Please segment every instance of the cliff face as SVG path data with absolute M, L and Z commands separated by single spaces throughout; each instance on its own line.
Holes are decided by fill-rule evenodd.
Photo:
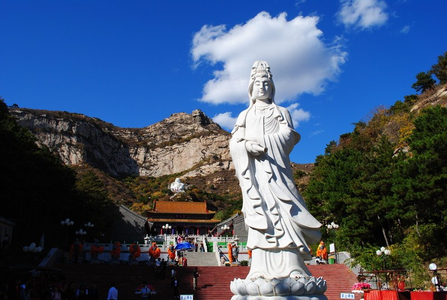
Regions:
M 190 176 L 196 174 L 204 175 L 218 171 L 231 169 L 228 143 L 230 135 L 199 110 L 195 110 L 192 114 L 180 113 L 174 114 L 159 123 L 143 128 L 120 128 L 95 118 L 73 113 L 11 108 L 10 113 L 17 118 L 17 122 L 22 126 L 29 128 L 36 136 L 39 144 L 47 146 L 51 151 L 55 152 L 66 165 L 78 165 L 87 164 L 104 171 L 113 176 L 124 177 L 132 175 L 149 176 L 155 177 L 187 171 L 191 171 Z

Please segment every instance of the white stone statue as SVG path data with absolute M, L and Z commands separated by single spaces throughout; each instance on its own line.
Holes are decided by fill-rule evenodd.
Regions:
M 325 281 L 313 279 L 303 260 L 311 258 L 308 244 L 319 243 L 321 234 L 319 229 L 321 225 L 308 211 L 305 203 L 294 183 L 289 156 L 295 144 L 299 142 L 300 136 L 294 129 L 289 112 L 284 108 L 277 105 L 274 101 L 275 88 L 269 66 L 266 61 L 256 61 L 252 68 L 249 87 L 250 107 L 240 113 L 232 133 L 230 144 L 230 151 L 243 196 L 243 205 L 242 210 L 248 230 L 247 248 L 252 250 L 252 259 L 250 271 L 245 281 L 237 280 L 232 283 L 232 290 L 235 295 L 232 299 L 252 299 L 249 297 L 266 296 L 260 292 L 260 285 L 265 285 L 265 281 L 282 280 L 281 286 L 274 282 L 271 292 L 277 296 L 273 291 L 275 286 L 282 287 L 286 296 L 292 297 L 280 299 L 307 299 L 295 295 L 305 295 L 304 286 L 310 281 L 314 282 L 318 289 L 306 291 L 313 294 L 321 294 L 316 299 L 327 299 L 323 294 L 326 288 Z M 303 290 L 294 294 L 290 292 L 294 284 L 298 284 L 298 279 L 303 284 Z M 258 289 L 251 287 L 252 292 L 248 291 L 252 282 L 258 282 Z M 241 287 L 247 283 L 246 291 Z
M 180 180 L 180 178 L 176 178 L 174 182 L 172 183 L 171 183 L 170 187 L 171 191 L 175 193 L 184 192 L 185 188 L 185 186 Z

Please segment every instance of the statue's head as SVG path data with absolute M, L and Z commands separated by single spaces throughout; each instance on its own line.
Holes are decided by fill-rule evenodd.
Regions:
M 250 77 L 250 81 L 248 90 L 249 98 L 251 101 L 250 106 L 254 103 L 256 99 L 264 98 L 268 98 L 270 102 L 274 102 L 275 88 L 269 66 L 267 62 L 259 60 L 261 61 L 255 61 L 252 67 Z

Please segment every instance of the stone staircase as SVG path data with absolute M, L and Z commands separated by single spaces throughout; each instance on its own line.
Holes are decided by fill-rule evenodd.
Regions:
M 198 266 L 196 267 L 203 266 L 219 266 L 219 263 L 216 256 L 216 253 L 212 252 L 185 252 L 185 256 L 187 259 L 187 265 L 190 266 Z
M 89 284 L 95 281 L 100 292 L 100 299 L 106 299 L 111 282 L 115 282 L 119 292 L 119 300 L 126 300 L 141 299 L 134 293 L 137 286 L 144 280 L 153 286 L 158 294 L 152 295 L 152 299 L 173 299 L 174 294 L 170 284 L 170 272 L 173 267 L 168 266 L 164 278 L 160 276 L 155 276 L 153 267 L 149 267 L 145 265 L 133 265 L 121 264 L 117 265 L 101 264 L 60 264 L 55 267 L 62 270 L 67 282 L 73 282 L 77 285 L 81 283 Z M 175 267 L 179 280 L 179 290 L 180 294 L 194 295 L 194 300 L 230 300 L 232 296 L 229 286 L 231 281 L 235 278 L 245 278 L 249 271 L 249 267 L 221 267 L 199 266 L 198 269 L 200 274 L 197 291 L 192 289 L 192 273 L 195 268 L 193 265 L 186 267 Z M 323 276 L 327 280 L 328 288 L 326 295 L 329 300 L 340 299 L 340 293 L 351 293 L 351 286 L 357 282 L 356 277 L 345 265 L 339 264 L 332 265 L 313 265 L 308 267 L 315 277 Z M 360 295 L 356 294 L 355 299 L 360 299 Z
M 309 265 L 308 268 L 311 272 L 314 277 L 322 277 L 326 280 L 328 288 L 325 294 L 329 300 L 341 299 L 340 296 L 341 293 L 352 293 L 351 289 L 354 284 L 358 282 L 357 277 L 346 265 L 342 264 L 324 264 L 320 265 Z M 354 294 L 356 300 L 358 300 L 362 298 L 361 294 Z

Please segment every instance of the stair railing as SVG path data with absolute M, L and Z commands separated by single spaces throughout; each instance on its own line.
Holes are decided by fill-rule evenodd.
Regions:
M 229 258 L 225 255 L 221 249 L 221 248 L 219 245 L 217 248 L 219 253 L 219 257 L 224 257 L 225 261 L 225 262 L 229 262 Z

